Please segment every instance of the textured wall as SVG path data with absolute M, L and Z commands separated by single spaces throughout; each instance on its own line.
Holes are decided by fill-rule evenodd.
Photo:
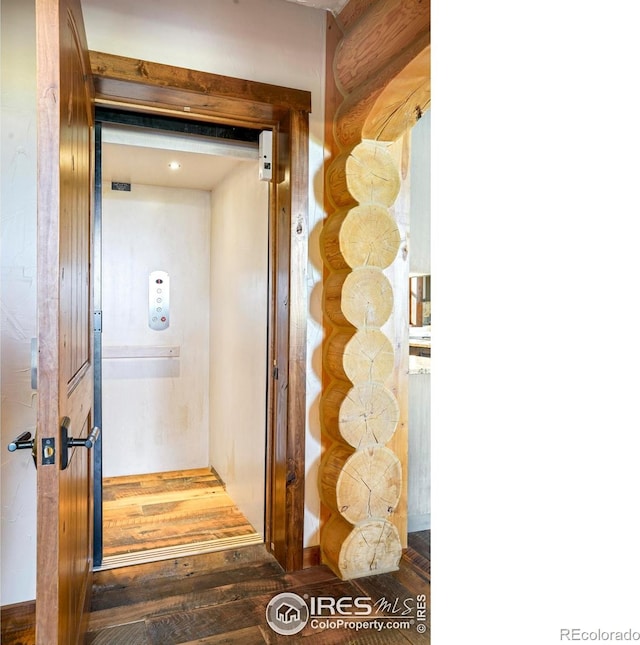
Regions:
M 1 325 L 1 422 L 2 436 L 0 451 L 2 481 L 1 492 L 1 589 L 0 604 L 4 605 L 35 597 L 36 473 L 29 451 L 8 452 L 6 446 L 16 436 L 25 431 L 34 432 L 36 421 L 36 400 L 30 384 L 30 339 L 36 335 L 36 122 L 35 73 L 35 33 L 33 4 L 16 0 L 2 0 L 1 11 L 1 80 L 1 155 L 1 260 L 2 270 L 0 287 Z

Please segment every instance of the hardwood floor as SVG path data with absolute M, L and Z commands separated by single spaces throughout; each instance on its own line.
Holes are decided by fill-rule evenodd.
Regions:
M 162 645 L 231 644 L 244 645 L 305 642 L 311 645 L 401 645 L 430 643 L 430 531 L 409 534 L 409 548 L 403 553 L 399 571 L 350 581 L 339 580 L 326 566 L 320 565 L 287 575 L 262 545 L 95 572 L 87 645 Z M 285 591 L 295 593 L 307 600 L 321 596 L 340 598 L 367 596 L 376 608 L 376 615 L 359 617 L 359 621 L 385 620 L 382 615 L 403 621 L 400 609 L 411 607 L 414 622 L 407 628 L 384 630 L 346 628 L 330 629 L 311 621 L 295 636 L 279 636 L 267 624 L 265 614 L 267 604 L 275 595 Z M 15 611 L 11 620 L 3 618 L 2 645 L 30 645 L 34 642 L 33 615 Z M 425 598 L 425 621 L 417 620 L 416 601 L 423 594 Z M 418 625 L 425 625 L 425 634 L 418 631 Z
M 317 566 L 295 573 L 284 573 L 276 561 L 260 546 L 185 558 L 171 561 L 96 573 L 94 577 L 94 592 L 87 644 L 168 645 L 206 643 L 236 643 L 240 644 L 294 642 L 301 640 L 317 645 L 358 644 L 387 644 L 430 643 L 430 555 L 429 532 L 410 535 L 410 546 L 402 556 L 400 571 L 351 581 L 341 581 L 325 566 Z M 352 628 L 329 629 L 311 622 L 295 637 L 278 635 L 267 624 L 265 614 L 267 604 L 274 596 L 284 591 L 293 592 L 303 597 L 328 596 L 334 598 L 368 596 L 387 617 L 406 605 L 414 609 L 417 596 L 424 594 L 427 608 L 424 624 L 428 630 L 423 634 L 417 632 L 417 621 L 407 629 L 378 631 Z M 402 620 L 399 610 L 394 616 Z M 370 620 L 371 615 L 359 619 Z
M 262 538 L 237 507 L 226 491 L 218 475 L 211 469 L 203 469 L 103 478 L 103 541 L 104 567 L 120 566 L 130 562 L 151 561 L 157 559 L 262 542 Z

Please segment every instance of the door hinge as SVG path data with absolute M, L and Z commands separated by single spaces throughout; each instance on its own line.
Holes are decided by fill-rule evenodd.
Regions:
M 96 332 L 101 333 L 102 331 L 102 310 L 98 310 L 94 312 L 93 331 Z
M 32 390 L 37 390 L 37 379 L 38 357 L 38 345 L 37 338 L 31 338 L 31 364 L 30 368 L 31 386 Z
M 278 380 L 279 376 L 279 371 L 276 360 L 274 360 L 273 363 L 273 378 L 276 380 Z

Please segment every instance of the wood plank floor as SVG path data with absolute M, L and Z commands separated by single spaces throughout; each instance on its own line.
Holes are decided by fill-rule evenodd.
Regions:
M 400 571 L 351 581 L 340 581 L 326 566 L 317 566 L 294 573 L 284 573 L 276 561 L 260 546 L 175 560 L 164 564 L 159 563 L 96 573 L 92 609 L 87 644 L 170 645 L 204 643 L 236 643 L 241 644 L 299 642 L 322 645 L 337 645 L 343 643 L 379 645 L 386 644 L 430 643 L 430 554 L 429 531 L 410 535 L 409 547 L 402 556 Z M 416 622 L 407 629 L 376 631 L 368 629 L 330 629 L 310 623 L 295 637 L 277 635 L 267 624 L 265 614 L 267 604 L 276 594 L 289 590 L 303 597 L 330 596 L 334 598 L 365 596 L 378 603 L 376 611 L 385 616 L 395 615 L 391 607 L 415 607 L 416 598 L 423 593 L 427 599 L 426 633 L 418 633 Z
M 103 551 L 105 563 L 124 563 L 129 555 L 149 552 L 171 554 L 171 548 L 197 545 L 215 547 L 216 541 L 221 541 L 222 546 L 236 545 L 246 539 L 253 543 L 260 542 L 261 538 L 227 493 L 223 483 L 213 469 L 204 468 L 142 475 L 103 478 Z
M 409 534 L 409 547 L 403 554 L 398 572 L 341 582 L 326 566 L 315 566 L 296 573 L 285 573 L 262 545 L 101 571 L 95 574 L 87 645 L 187 645 L 223 643 L 242 645 L 304 642 L 310 645 L 401 645 L 430 643 L 430 532 Z M 416 621 L 407 628 L 380 631 L 352 628 L 330 629 L 310 623 L 294 637 L 277 635 L 267 624 L 264 611 L 271 598 L 285 590 L 308 598 L 322 596 L 337 598 L 365 596 L 370 598 L 378 613 L 373 618 L 392 615 L 400 621 L 403 617 L 392 608 L 414 607 L 418 596 L 426 597 L 426 621 Z M 3 621 L 2 645 L 30 645 L 34 642 L 32 619 L 14 612 L 12 621 Z M 424 634 L 418 631 L 419 623 L 427 628 Z M 360 620 L 371 620 L 371 615 Z

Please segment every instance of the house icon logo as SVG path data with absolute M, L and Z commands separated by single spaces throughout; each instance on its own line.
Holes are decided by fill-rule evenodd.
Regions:
M 289 624 L 295 621 L 300 621 L 300 609 L 292 606 L 285 602 L 280 605 L 275 612 L 277 617 L 281 622 L 285 624 Z
M 268 603 L 266 610 L 266 620 L 272 630 L 281 635 L 291 635 L 296 634 L 304 628 L 309 618 L 309 610 L 305 602 L 301 597 L 294 593 L 285 592 L 277 595 Z

